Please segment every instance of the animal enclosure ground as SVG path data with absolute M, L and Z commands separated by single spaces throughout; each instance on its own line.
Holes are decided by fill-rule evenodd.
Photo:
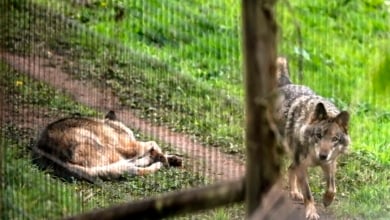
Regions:
M 212 75 L 200 76 L 201 80 L 194 79 L 173 67 L 180 67 L 181 60 L 174 57 L 157 57 L 161 50 L 170 49 L 142 39 L 142 47 L 131 47 L 130 52 L 107 42 L 102 34 L 94 35 L 89 31 L 70 24 L 49 13 L 24 7 L 21 1 L 13 1 L 16 6 L 2 10 L 0 25 L 0 43 L 2 50 L 21 72 L 12 70 L 3 63 L 2 91 L 2 112 L 8 112 L 1 117 L 11 123 L 1 129 L 9 135 L 6 144 L 16 150 L 7 162 L 16 168 L 7 170 L 13 173 L 11 185 L 21 187 L 34 176 L 40 177 L 41 181 L 31 185 L 43 185 L 29 200 L 22 196 L 25 191 L 8 187 L 5 192 L 14 195 L 12 201 L 23 204 L 21 208 L 10 206 L 21 216 L 27 214 L 21 210 L 34 207 L 33 199 L 46 192 L 43 181 L 53 185 L 50 196 L 58 197 L 61 191 L 56 188 L 64 189 L 68 202 L 77 201 L 73 194 L 80 195 L 85 199 L 77 205 L 88 208 L 107 206 L 107 199 L 117 202 L 175 189 L 208 183 L 204 176 L 193 176 L 192 171 L 209 174 L 216 179 L 230 175 L 240 175 L 241 169 L 231 174 L 221 166 L 208 168 L 206 161 L 213 161 L 217 153 L 199 161 L 199 169 L 195 169 L 191 163 L 185 170 L 163 171 L 157 175 L 121 183 L 115 183 L 92 187 L 76 181 L 72 184 L 62 184 L 44 172 L 34 170 L 24 149 L 43 125 L 59 117 L 77 112 L 92 116 L 101 116 L 110 107 L 118 106 L 117 111 L 122 112 L 121 118 L 132 127 L 133 122 L 137 131 L 146 131 L 139 138 L 152 139 L 160 135 L 169 137 L 167 141 L 182 146 L 168 132 L 175 131 L 186 136 L 193 143 L 206 146 L 210 151 L 219 150 L 230 153 L 226 157 L 240 164 L 245 155 L 243 140 L 243 111 L 242 97 L 233 95 L 241 92 L 220 91 L 209 85 L 218 81 L 221 86 L 226 81 L 241 87 L 240 81 L 233 80 L 223 71 L 208 71 L 207 66 L 198 68 Z M 295 62 L 300 55 L 305 55 L 305 78 L 302 82 L 321 94 L 332 99 L 342 108 L 348 108 L 352 114 L 351 128 L 352 146 L 351 153 L 340 160 L 337 181 L 338 190 L 336 202 L 329 207 L 339 218 L 386 219 L 390 212 L 388 204 L 389 196 L 389 134 L 390 129 L 389 104 L 386 97 L 381 98 L 370 90 L 370 74 L 381 48 L 379 43 L 388 36 L 388 14 L 379 1 L 350 1 L 343 3 L 339 1 L 290 1 L 298 10 L 291 15 L 280 9 L 284 21 L 289 21 L 293 14 L 301 18 L 305 42 L 303 50 L 297 49 L 294 27 L 288 22 L 283 22 L 283 41 L 280 48 L 292 61 L 293 79 L 297 79 Z M 202 32 L 204 28 L 216 28 L 225 14 L 220 14 L 207 20 L 195 16 L 196 21 L 184 25 Z M 191 59 L 191 54 L 208 54 L 212 62 L 218 63 L 208 51 L 207 38 L 197 41 L 202 47 L 188 47 L 189 53 L 176 53 L 184 59 Z M 146 37 L 163 36 L 171 30 L 162 18 L 161 27 L 145 26 Z M 207 215 L 210 219 L 217 217 L 228 219 L 243 217 L 236 207 L 233 211 L 222 209 Z M 321 201 L 322 183 L 320 175 L 315 173 L 310 176 L 316 201 Z M 81 16 L 96 13 L 102 16 L 114 6 L 109 4 L 107 8 L 82 8 Z M 25 77 L 28 73 L 57 84 L 50 88 L 43 82 L 34 83 Z M 60 71 L 66 74 L 63 80 L 74 82 L 64 86 L 59 75 L 52 78 L 52 71 Z M 211 43 L 214 51 L 225 51 L 225 47 L 219 43 Z M 47 197 L 42 197 L 40 206 L 53 207 L 56 201 L 42 202 Z M 111 23 L 98 24 L 99 19 L 89 15 L 89 21 L 102 27 Z M 78 91 L 79 86 L 87 93 L 99 94 L 92 99 Z M 157 133 L 161 124 L 168 133 Z M 230 38 L 225 32 L 212 31 L 214 35 L 223 34 Z M 134 119 L 126 111 L 131 109 L 135 115 Z M 165 149 L 175 151 L 172 146 L 164 145 Z M 63 213 L 70 213 L 71 208 L 64 208 Z M 144 119 L 148 123 L 138 122 L 135 118 Z M 233 26 L 228 26 L 229 33 L 235 30 Z M 123 40 L 107 36 L 110 40 L 119 41 Z M 156 16 L 164 16 L 166 8 Z M 237 42 L 237 35 L 228 41 Z M 11 108 L 3 108 L 11 103 L 15 104 Z M 133 191 L 135 196 L 123 196 Z M 225 3 L 218 6 L 222 12 Z M 238 54 L 231 53 L 230 56 L 237 58 Z M 239 69 L 231 72 L 239 75 Z M 191 152 L 187 161 L 192 161 Z M 80 13 L 76 7 L 72 12 Z M 112 92 L 116 98 L 109 98 Z M 210 65 L 217 69 L 219 65 Z M 5 203 L 11 205 L 11 200 Z
M 154 191 L 145 184 L 161 180 L 161 176 L 168 175 L 161 181 L 166 181 L 165 178 L 174 178 L 177 183 L 166 188 L 162 187 L 158 191 L 163 192 L 168 189 L 175 190 L 185 187 L 189 187 L 189 183 L 199 185 L 191 185 L 194 187 L 202 185 L 210 182 L 237 179 L 245 174 L 244 166 L 240 159 L 222 152 L 215 148 L 208 148 L 197 143 L 185 134 L 170 131 L 167 127 L 153 125 L 148 121 L 135 117 L 131 111 L 125 109 L 117 104 L 117 98 L 108 91 L 97 88 L 86 82 L 73 79 L 59 68 L 64 59 L 54 55 L 51 61 L 41 57 L 24 57 L 3 51 L 1 54 L 3 71 L 1 75 L 7 79 L 2 82 L 0 90 L 4 92 L 0 110 L 2 118 L 3 135 L 16 142 L 12 145 L 21 145 L 23 149 L 17 149 L 18 153 L 24 152 L 26 154 L 23 158 L 28 159 L 31 145 L 41 129 L 49 123 L 61 117 L 74 113 L 80 113 L 92 116 L 101 115 L 110 109 L 115 109 L 119 118 L 123 120 L 135 130 L 139 137 L 156 139 L 168 149 L 174 152 L 185 155 L 185 175 L 180 177 L 180 171 L 164 171 L 156 178 L 146 178 L 147 183 L 142 184 L 146 191 L 143 197 Z M 46 94 L 39 92 L 35 94 L 30 93 L 29 89 L 15 91 L 28 84 L 33 87 L 36 82 L 42 88 L 46 85 L 60 92 L 55 94 L 55 99 L 60 99 L 61 93 L 73 99 L 74 103 L 66 103 L 69 107 L 51 105 L 45 106 L 40 104 L 53 98 L 52 96 L 44 97 L 34 97 Z M 97 194 L 92 190 L 81 189 L 88 186 L 82 185 L 80 191 L 81 198 L 72 198 L 76 200 L 82 199 L 86 201 L 91 200 L 91 202 L 84 205 L 86 210 L 93 208 L 107 206 L 104 201 L 97 201 L 91 198 Z M 236 207 L 225 212 L 230 213 L 227 219 L 234 219 L 235 215 L 239 220 L 244 214 L 244 209 Z M 323 219 L 333 219 L 331 212 L 318 206 Z M 102 198 L 109 199 L 112 195 L 114 189 L 109 189 Z M 116 195 L 115 202 L 125 202 L 123 195 Z M 136 192 L 135 199 L 141 196 L 142 192 Z M 118 187 L 124 187 L 124 191 L 129 189 L 117 182 Z M 302 208 L 302 203 L 296 203 L 297 208 Z M 208 216 L 219 215 L 217 210 L 216 214 L 204 214 Z M 58 65 L 54 65 L 54 61 L 58 62 Z M 13 75 L 6 78 L 6 74 Z M 145 181 L 145 178 L 141 177 L 141 181 Z M 42 99 L 40 102 L 34 99 Z M 75 184 L 81 184 L 77 180 Z M 4 165 L 11 166 L 9 163 Z M 61 187 L 61 184 L 56 186 Z
M 2 100 L 0 111 L 2 131 L 1 135 L 2 143 L 10 148 L 5 150 L 3 157 L 9 159 L 2 165 L 6 170 L 4 182 L 9 190 L 22 191 L 28 188 L 20 189 L 12 183 L 18 179 L 11 168 L 16 168 L 15 172 L 29 170 L 24 176 L 34 173 L 35 177 L 30 177 L 32 183 L 43 184 L 49 189 L 53 187 L 64 192 L 63 197 L 68 197 L 66 201 L 56 200 L 56 194 L 49 200 L 65 210 L 61 211 L 34 213 L 31 206 L 23 207 L 32 199 L 27 192 L 21 205 L 24 213 L 36 217 L 56 217 L 100 207 L 105 207 L 113 204 L 156 194 L 184 188 L 200 186 L 213 181 L 237 177 L 243 173 L 224 171 L 223 177 L 215 167 L 230 164 L 229 169 L 242 168 L 242 164 L 238 163 L 230 156 L 205 149 L 197 149 L 195 143 L 183 135 L 165 130 L 165 142 L 159 141 L 165 149 L 185 155 L 185 169 L 181 170 L 177 169 L 163 170 L 157 174 L 134 178 L 129 177 L 125 180 L 112 183 L 103 182 L 94 186 L 75 180 L 69 183 L 59 180 L 45 172 L 39 171 L 31 162 L 29 150 L 40 130 L 48 123 L 61 117 L 68 115 L 73 111 L 92 116 L 100 115 L 96 110 L 88 110 L 80 104 L 73 103 L 59 92 L 55 92 L 49 88 L 43 89 L 45 85 L 19 72 L 2 62 L 1 74 L 3 78 L 1 82 Z M 154 135 L 161 131 L 158 126 L 154 126 L 138 118 L 140 129 L 136 129 L 139 138 L 159 138 Z M 10 213 L 4 212 L 4 217 L 15 215 L 15 207 L 9 206 L 22 198 L 9 195 L 5 190 L 4 197 L 10 200 L 4 201 L 5 207 Z M 43 93 L 36 94 L 30 90 L 36 86 L 40 87 L 41 92 L 47 89 L 47 93 L 53 93 L 54 99 L 66 99 L 61 103 L 49 103 L 53 96 L 43 97 L 34 97 Z M 44 206 L 46 197 L 45 187 L 37 189 L 33 187 L 31 191 L 35 194 L 43 194 L 38 199 L 40 208 Z M 89 86 L 81 85 L 77 94 L 65 89 L 60 89 L 72 96 L 77 95 L 84 96 L 79 92 Z M 181 148 L 181 152 L 174 147 L 179 143 L 187 145 L 187 152 Z M 69 206 L 71 201 L 79 203 L 82 199 L 81 207 Z M 22 168 L 18 168 L 18 164 L 14 159 L 24 164 Z M 118 112 L 119 118 L 124 116 L 123 110 Z M 39 70 L 47 73 L 44 64 Z M 27 65 L 30 69 L 26 71 L 34 71 L 33 65 Z M 144 129 L 152 129 L 153 133 L 147 133 Z M 67 109 L 65 105 L 69 105 L 73 109 Z M 78 192 L 78 196 L 73 196 L 74 192 Z M 20 87 L 30 87 L 27 89 L 20 89 Z M 192 149 L 199 151 L 193 154 Z M 3 61 L 8 59 L 2 55 Z M 23 60 L 32 64 L 33 61 Z M 22 183 L 27 180 L 18 180 Z M 140 136 L 140 131 L 145 133 Z M 56 73 L 58 77 L 62 73 Z M 77 90 L 73 85 L 72 89 Z M 209 168 L 211 164 L 215 166 Z

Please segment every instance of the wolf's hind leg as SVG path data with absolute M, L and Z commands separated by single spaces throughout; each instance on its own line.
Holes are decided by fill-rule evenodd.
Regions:
M 162 166 L 163 168 L 163 163 L 161 162 L 156 162 L 151 164 L 151 165 L 144 167 L 139 167 L 131 160 L 121 160 L 123 161 L 116 162 L 116 163 L 105 166 L 92 168 L 88 168 L 88 172 L 95 175 L 105 178 L 109 177 L 110 178 L 121 176 L 125 174 L 133 175 L 137 176 L 140 175 L 144 175 L 158 171 Z

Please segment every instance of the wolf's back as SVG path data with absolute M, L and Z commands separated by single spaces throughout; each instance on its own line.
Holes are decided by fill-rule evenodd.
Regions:
M 326 109 L 329 116 L 335 116 L 340 112 L 334 104 L 328 100 L 316 94 L 313 90 L 308 87 L 291 83 L 289 76 L 289 72 L 288 63 L 286 59 L 280 56 L 277 60 L 277 78 L 279 90 L 281 97 L 278 106 L 277 110 L 279 119 L 279 127 L 282 133 L 286 132 L 285 130 L 291 129 L 295 126 L 301 126 L 306 123 L 312 112 L 314 112 L 315 106 L 319 103 L 323 103 Z
M 119 122 L 109 119 L 98 119 L 85 117 L 73 116 L 58 120 L 48 125 L 41 133 L 37 142 L 34 146 L 32 150 L 34 161 L 43 169 L 48 167 L 52 167 L 55 174 L 63 178 L 67 179 L 72 176 L 92 182 L 98 177 L 103 178 L 115 178 L 126 172 L 130 173 L 136 170 L 133 165 L 129 164 L 126 160 L 121 160 L 120 156 L 116 157 L 115 146 L 120 145 L 120 140 L 127 140 L 131 141 L 135 139 L 131 130 L 127 128 Z
M 302 123 L 306 123 L 312 112 L 314 112 L 315 108 L 319 103 L 323 103 L 327 112 L 329 116 L 333 117 L 340 113 L 339 109 L 330 101 L 318 95 L 312 90 L 308 87 L 299 85 L 290 84 L 279 88 L 282 98 L 281 104 L 279 112 L 282 119 L 283 126 L 288 122 Z

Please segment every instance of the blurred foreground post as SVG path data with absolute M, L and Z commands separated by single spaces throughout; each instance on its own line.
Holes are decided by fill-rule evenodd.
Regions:
M 251 216 L 256 209 L 260 206 L 262 199 L 275 183 L 279 176 L 280 170 L 280 159 L 277 151 L 274 131 L 270 128 L 273 126 L 273 118 L 274 106 L 272 92 L 274 92 L 276 87 L 276 43 L 277 25 L 274 16 L 274 10 L 275 0 L 243 0 L 242 8 L 243 20 L 244 61 L 245 71 L 244 75 L 246 92 L 246 139 L 247 155 L 246 178 L 246 195 L 247 215 Z
M 302 212 L 294 208 L 289 200 L 275 184 L 280 175 L 281 160 L 276 143 L 275 126 L 273 119 L 275 90 L 276 86 L 276 39 L 277 27 L 274 17 L 274 8 L 275 0 L 264 1 L 248 0 L 243 0 L 244 59 L 245 70 L 246 106 L 246 136 L 247 156 L 246 177 L 240 179 L 204 187 L 174 192 L 138 201 L 134 201 L 102 209 L 92 211 L 68 218 L 69 219 L 158 219 L 175 215 L 209 209 L 225 205 L 241 202 L 246 198 L 247 212 L 247 218 L 252 219 L 303 219 Z

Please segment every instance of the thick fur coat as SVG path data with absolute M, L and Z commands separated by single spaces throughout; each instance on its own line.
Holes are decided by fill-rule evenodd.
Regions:
M 277 62 L 278 68 L 277 74 L 279 82 L 279 90 L 281 97 L 277 110 L 279 131 L 282 135 L 290 153 L 291 153 L 292 163 L 289 169 L 290 194 L 293 199 L 303 200 L 306 208 L 306 217 L 309 219 L 320 219 L 314 204 L 314 200 L 309 187 L 307 169 L 310 166 L 320 166 L 324 172 L 326 183 L 326 190 L 323 196 L 323 205 L 329 206 L 334 199 L 336 191 L 335 178 L 337 159 L 339 155 L 347 151 L 350 142 L 350 138 L 348 134 L 349 114 L 347 111 L 340 111 L 332 102 L 325 98 L 316 94 L 313 90 L 305 86 L 293 84 L 289 77 L 287 59 L 279 57 Z
M 132 131 L 122 123 L 116 120 L 115 112 L 110 111 L 104 119 L 91 118 L 76 116 L 69 117 L 61 119 L 50 124 L 43 130 L 36 144 L 33 148 L 35 158 L 41 158 L 47 160 L 64 169 L 73 175 L 77 177 L 93 181 L 95 178 L 110 179 L 117 178 L 126 174 L 131 175 L 142 175 L 155 172 L 164 166 L 173 165 L 181 165 L 181 159 L 172 155 L 165 155 L 155 141 L 150 141 L 145 142 L 136 140 Z

